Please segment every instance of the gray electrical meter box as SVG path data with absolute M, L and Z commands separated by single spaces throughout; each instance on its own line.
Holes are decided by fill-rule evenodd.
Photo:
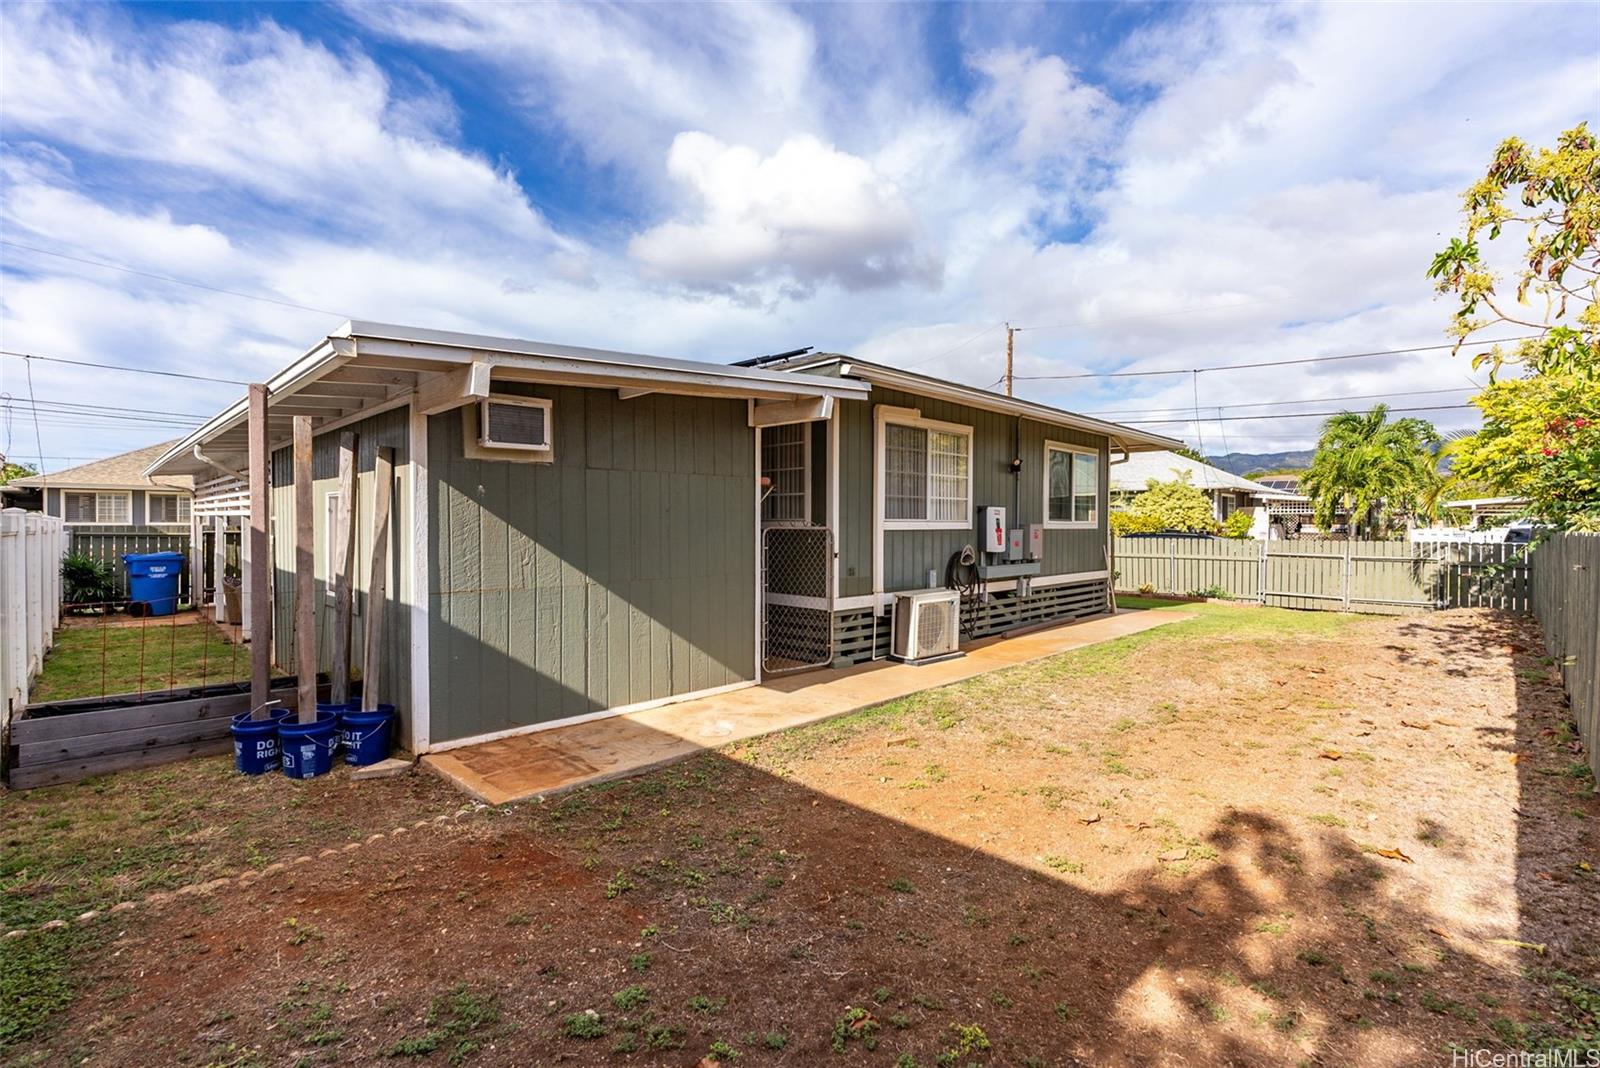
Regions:
M 1026 555 L 1028 560 L 1042 561 L 1044 556 L 1044 526 L 1040 524 L 1030 524 L 1027 528 Z
M 999 554 L 1004 552 L 1006 547 L 1006 509 L 1002 506 L 986 506 L 980 510 L 980 535 L 981 551 L 988 553 Z
M 1004 559 L 1009 562 L 1023 561 L 1024 547 L 1024 531 L 1020 528 L 1012 528 L 1008 534 Z

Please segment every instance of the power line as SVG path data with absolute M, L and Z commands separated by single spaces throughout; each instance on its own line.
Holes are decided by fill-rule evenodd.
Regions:
M 978 333 L 958 344 L 929 357 L 902 365 L 908 368 L 922 365 L 950 354 L 979 339 L 1004 324 L 1000 323 L 992 323 Z
M 39 458 L 39 468 L 42 473 L 44 466 L 42 448 L 42 437 L 40 431 L 37 411 L 35 410 L 33 417 L 36 441 L 36 447 Z M 25 370 L 30 402 L 35 399 L 33 381 L 31 375 L 31 363 L 25 361 Z
M 1205 421 L 1248 421 L 1272 419 L 1321 418 L 1344 414 L 1342 411 L 1323 411 L 1325 412 L 1281 413 L 1217 417 Z M 1442 405 L 1388 408 L 1388 412 L 1408 412 L 1471 409 L 1476 407 L 1470 404 L 1457 404 L 1453 405 Z M 1192 417 L 1182 418 L 1142 419 L 1126 420 L 1131 424 L 1147 425 L 1158 424 L 1183 424 L 1197 421 Z
M 1228 409 L 1312 403 L 1338 403 L 1348 401 L 1467 392 L 1483 388 L 1475 386 L 1424 390 L 1398 391 L 1360 395 L 1333 396 L 1215 405 L 1205 405 L 1207 409 Z M 1155 414 L 1168 412 L 1187 411 L 1186 407 L 1174 405 L 1154 408 L 1136 408 L 1086 411 L 1080 414 L 1095 415 Z
M 204 421 L 212 416 L 199 413 L 157 410 L 120 406 L 100 405 L 83 402 L 74 402 L 51 399 L 40 399 L 31 403 L 44 410 L 59 409 L 75 412 L 82 409 L 98 412 L 126 413 L 143 416 L 150 415 L 171 416 Z M 0 400 L 0 404 L 27 403 L 6 398 Z
M 168 371 L 80 360 L 7 350 L 0 350 L 0 355 L 10 356 L 28 361 L 37 360 L 62 364 L 174 378 L 223 384 L 249 386 L 250 382 L 172 371 Z
M 1160 370 L 1105 372 L 1089 372 L 1049 375 L 1015 376 L 1019 380 L 1064 380 L 1075 379 L 1137 377 L 1192 374 L 1204 372 L 1294 365 L 1409 354 L 1457 348 L 1456 343 L 1363 352 L 1326 355 L 1291 359 L 1215 365 L 1204 367 Z M 1473 343 L 1488 345 L 1524 340 L 1543 335 L 1525 335 Z
M 1280 297 L 1170 311 L 1110 318 L 1094 318 L 1070 322 L 1035 326 L 1019 326 L 1014 329 L 1021 331 L 1035 331 L 1061 329 L 1083 326 L 1119 323 L 1172 317 L 1267 304 L 1281 303 L 1295 298 L 1292 297 Z
M 71 255 L 8 240 L 0 239 L 2 245 L 74 262 L 123 272 L 139 276 L 216 293 L 344 319 L 356 318 L 337 312 L 303 305 L 289 301 L 212 286 L 193 281 L 141 270 L 110 262 Z

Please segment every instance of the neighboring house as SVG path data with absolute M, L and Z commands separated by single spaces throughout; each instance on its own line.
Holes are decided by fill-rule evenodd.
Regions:
M 1530 502 L 1528 498 L 1519 496 L 1502 496 L 1495 497 L 1453 500 L 1444 502 L 1443 507 L 1452 510 L 1467 510 L 1469 514 L 1468 527 L 1473 530 L 1522 515 L 1528 511 Z
M 1125 505 L 1146 488 L 1151 479 L 1166 482 L 1186 477 L 1191 485 L 1203 492 L 1212 501 L 1214 517 L 1220 522 L 1238 510 L 1251 510 L 1264 517 L 1271 510 L 1262 506 L 1289 501 L 1293 495 L 1235 475 L 1216 467 L 1170 451 L 1152 451 L 1132 455 L 1111 467 L 1112 506 Z M 1267 528 L 1265 521 L 1257 523 L 1259 537 L 1265 537 Z
M 1269 473 L 1252 476 L 1249 480 L 1272 489 L 1291 494 L 1298 494 L 1302 492 L 1300 486 L 1302 476 L 1297 473 Z
M 946 585 L 965 545 L 978 548 L 978 569 L 960 571 L 967 636 L 1098 614 L 1108 610 L 1107 484 L 1111 462 L 1137 450 L 1176 448 L 1178 441 L 1052 408 L 842 356 L 815 354 L 732 366 L 353 321 L 268 382 L 276 661 L 292 667 L 294 484 L 289 444 L 294 414 L 313 417 L 314 560 L 320 655 L 327 656 L 329 520 L 337 512 L 339 431 L 356 434 L 356 615 L 365 619 L 377 449 L 394 450 L 391 519 L 377 699 L 399 706 L 406 746 L 424 752 L 754 684 L 775 671 L 876 658 L 888 652 L 894 592 Z M 154 477 L 230 478 L 247 469 L 247 408 L 241 400 L 152 461 Z M 1007 528 L 1040 528 L 1034 560 L 1005 562 L 984 552 L 979 509 L 1005 506 Z
M 165 475 L 152 478 L 144 470 L 158 457 L 169 451 L 175 442 L 169 441 L 47 474 L 14 479 L 7 488 L 38 491 L 34 506 L 47 514 L 63 518 L 68 526 L 89 528 L 116 533 L 189 533 L 194 480 L 187 475 Z

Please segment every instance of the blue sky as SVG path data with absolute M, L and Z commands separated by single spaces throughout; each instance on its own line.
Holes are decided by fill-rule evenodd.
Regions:
M 1019 375 L 1190 367 L 1439 343 L 1448 313 L 1422 277 L 1429 256 L 1457 226 L 1458 194 L 1510 133 L 1537 142 L 1600 112 L 1600 24 L 1591 5 L 682 5 L 266 5 L 259 4 L 6 5 L 0 95 L 0 275 L 5 349 L 246 379 L 267 377 L 347 316 L 719 360 L 813 344 L 986 386 L 1000 374 L 1006 321 L 1018 324 Z M 1472 384 L 1464 360 L 1440 354 L 1169 378 L 1023 380 L 1019 393 L 1070 408 L 1192 420 L 1159 426 L 1215 451 L 1303 446 L 1315 436 L 1316 419 L 1215 420 L 1282 409 L 1216 407 L 1274 401 L 1394 393 L 1396 405 L 1464 402 Z M 236 396 L 236 387 L 34 363 L 38 443 L 21 361 L 0 357 L 0 446 L 22 460 L 42 451 L 50 469 L 177 434 L 183 417 L 114 423 L 64 411 L 62 402 L 206 415 Z M 327 310 L 299 311 L 28 251 L 20 244 Z M 1470 412 L 1440 410 L 1442 426 L 1467 425 Z

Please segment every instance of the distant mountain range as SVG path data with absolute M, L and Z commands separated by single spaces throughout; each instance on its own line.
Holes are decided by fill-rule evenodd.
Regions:
M 1273 471 L 1285 469 L 1304 470 L 1310 463 L 1315 450 L 1306 449 L 1293 451 L 1265 453 L 1230 453 L 1220 456 L 1208 456 L 1207 461 L 1214 466 L 1239 476 L 1258 471 Z

